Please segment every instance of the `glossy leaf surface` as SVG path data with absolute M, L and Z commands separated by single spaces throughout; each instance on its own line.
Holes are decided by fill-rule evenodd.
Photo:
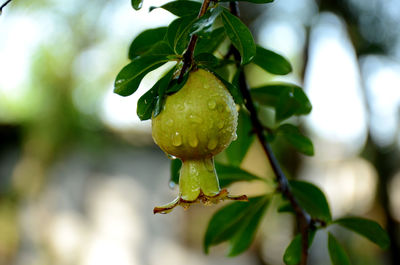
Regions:
M 241 64 L 247 64 L 253 59 L 256 54 L 256 48 L 253 37 L 251 33 L 247 27 L 239 18 L 231 14 L 228 10 L 224 9 L 221 15 L 224 27 L 227 34 L 232 43 L 235 47 L 241 54 Z

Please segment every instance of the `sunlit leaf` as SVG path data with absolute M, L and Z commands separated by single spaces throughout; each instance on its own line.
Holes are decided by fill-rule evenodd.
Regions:
M 291 72 L 292 70 L 291 63 L 290 65 L 289 61 L 282 56 L 272 51 L 263 48 L 259 46 L 257 46 L 256 51 L 256 55 L 253 61 L 253 63 L 259 66 L 265 70 L 266 71 L 273 74 L 280 75 L 285 75 Z
M 314 218 L 330 223 L 331 219 L 331 215 L 328 203 L 324 194 L 318 187 L 310 183 L 302 181 L 292 180 L 290 182 L 290 186 L 295 197 L 298 201 L 301 206 Z
M 139 57 L 133 60 L 120 71 L 117 76 L 114 85 L 114 92 L 122 96 L 128 96 L 132 94 L 136 91 L 139 86 L 141 81 L 146 74 L 153 70 L 157 68 L 169 60 L 167 56 L 161 55 L 155 55 L 149 56 Z
M 129 53 L 128 56 L 131 60 L 138 56 L 143 54 L 150 50 L 153 45 L 158 42 L 163 40 L 165 35 L 167 31 L 167 27 L 162 27 L 158 28 L 146 30 L 141 33 L 133 40 L 129 49 Z
M 247 27 L 239 18 L 231 14 L 228 10 L 224 9 L 221 15 L 224 27 L 227 34 L 232 43 L 235 47 L 241 54 L 241 64 L 247 64 L 252 60 L 256 54 L 256 47 L 251 33 Z
M 349 265 L 351 264 L 349 259 L 346 253 L 342 247 L 336 239 L 331 233 L 328 233 L 328 248 L 330 257 L 332 264 L 333 265 Z
M 342 218 L 334 221 L 335 224 L 338 224 L 359 234 L 363 236 L 379 246 L 384 249 L 388 248 L 390 244 L 390 239 L 387 233 L 377 222 L 370 220 L 362 218 L 356 217 L 348 217 L 346 218 Z
M 284 124 L 280 126 L 279 126 L 276 132 L 278 135 L 282 135 L 295 149 L 302 153 L 310 156 L 314 155 L 314 150 L 313 145 L 310 139 L 303 135 L 297 127 L 291 124 Z

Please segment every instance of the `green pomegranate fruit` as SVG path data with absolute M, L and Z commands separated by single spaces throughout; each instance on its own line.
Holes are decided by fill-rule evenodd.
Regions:
M 176 93 L 167 97 L 164 107 L 160 114 L 152 119 L 152 135 L 155 142 L 163 151 L 170 155 L 181 159 L 183 163 L 180 173 L 179 186 L 179 197 L 169 204 L 154 208 L 154 213 L 167 213 L 177 205 L 187 208 L 191 203 L 201 201 L 206 204 L 215 203 L 224 199 L 246 199 L 242 196 L 236 197 L 229 196 L 227 191 L 220 189 L 214 165 L 213 157 L 225 149 L 236 137 L 236 133 L 238 114 L 233 98 L 222 82 L 211 73 L 203 69 L 199 69 L 190 73 L 186 84 Z

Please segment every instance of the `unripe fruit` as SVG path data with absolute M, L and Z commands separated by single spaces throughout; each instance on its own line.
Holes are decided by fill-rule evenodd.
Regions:
M 222 82 L 211 73 L 203 69 L 199 69 L 190 73 L 186 84 L 176 93 L 167 97 L 164 107 L 160 114 L 152 119 L 152 135 L 155 142 L 163 151 L 182 160 L 183 164 L 181 169 L 179 182 L 180 196 L 172 203 L 164 206 L 155 208 L 154 212 L 166 213 L 177 205 L 188 206 L 190 202 L 202 201 L 206 203 L 218 201 L 229 196 L 226 191 L 221 192 L 214 166 L 213 156 L 224 150 L 236 137 L 236 131 L 238 115 L 235 104 L 231 95 Z

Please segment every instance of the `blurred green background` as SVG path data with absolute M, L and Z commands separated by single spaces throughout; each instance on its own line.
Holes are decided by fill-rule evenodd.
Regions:
M 136 101 L 157 79 L 161 72 L 157 70 L 147 76 L 134 96 L 124 98 L 112 93 L 114 77 L 127 62 L 129 42 L 143 30 L 168 24 L 175 17 L 163 10 L 148 12 L 149 6 L 158 6 L 168 1 L 145 0 L 143 8 L 135 13 L 128 0 L 105 1 L 51 0 L 33 1 L 14 1 L 5 8 L 0 18 L 0 264 L 43 265 L 50 264 L 117 265 L 186 264 L 282 264 L 282 254 L 293 236 L 295 225 L 291 215 L 279 214 L 271 207 L 250 250 L 236 258 L 225 258 L 225 245 L 214 247 L 208 257 L 202 253 L 202 239 L 208 220 L 216 208 L 196 206 L 186 213 L 181 208 L 168 215 L 152 215 L 152 207 L 175 198 L 178 189 L 168 189 L 169 160 L 152 142 L 149 122 L 140 122 L 136 115 Z M 400 264 L 400 32 L 400 2 L 396 0 L 277 0 L 273 4 L 262 5 L 241 4 L 242 18 L 250 27 L 258 44 L 287 56 L 294 66 L 294 73 L 284 77 L 265 76 L 256 66 L 245 69 L 250 85 L 255 86 L 270 81 L 283 80 L 302 84 L 313 105 L 313 113 L 308 117 L 291 121 L 301 123 L 314 142 L 316 154 L 313 158 L 304 157 L 278 142 L 275 147 L 288 175 L 316 183 L 327 195 L 334 218 L 345 215 L 362 215 L 376 220 L 388 230 L 392 241 L 391 247 L 386 253 L 359 236 L 339 229 L 334 231 L 348 252 L 353 263 L 363 265 Z M 254 142 L 241 167 L 261 176 L 271 177 L 269 168 L 258 144 Z M 316 237 L 310 252 L 310 264 L 329 264 L 325 234 L 320 232 Z M 262 192 L 266 188 L 258 183 L 234 184 L 231 191 L 250 195 Z

